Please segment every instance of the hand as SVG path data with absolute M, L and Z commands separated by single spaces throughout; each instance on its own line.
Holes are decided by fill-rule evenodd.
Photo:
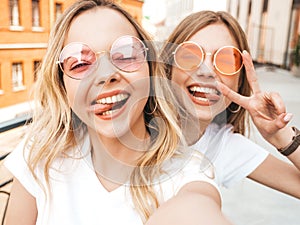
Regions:
M 234 102 L 244 108 L 248 111 L 254 123 L 258 130 L 265 139 L 276 147 L 279 148 L 285 147 L 290 141 L 293 135 L 292 128 L 286 127 L 287 123 L 291 120 L 292 114 L 286 112 L 285 105 L 281 97 L 278 93 L 272 92 L 270 93 L 266 92 L 262 92 L 259 85 L 258 80 L 252 60 L 250 54 L 244 50 L 243 55 L 243 60 L 246 71 L 247 79 L 252 90 L 253 94 L 249 97 L 240 95 L 222 83 L 218 82 L 219 87 L 221 92 L 230 100 Z

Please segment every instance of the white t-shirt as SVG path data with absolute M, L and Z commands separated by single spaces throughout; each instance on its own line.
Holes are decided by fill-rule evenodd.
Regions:
M 232 125 L 220 126 L 212 122 L 207 128 L 204 134 L 198 142 L 190 147 L 197 150 L 204 154 L 211 161 L 215 168 L 215 180 L 218 185 L 228 188 L 239 182 L 248 176 L 252 172 L 265 160 L 269 153 L 264 149 L 242 135 L 237 133 L 232 133 Z
M 5 165 L 22 184 L 36 199 L 38 211 L 37 225 L 56 225 L 60 224 L 67 225 L 96 225 L 100 224 L 111 225 L 129 224 L 132 225 L 143 225 L 142 221 L 133 204 L 128 185 L 123 185 L 110 192 L 105 189 L 99 181 L 92 166 L 91 159 L 89 138 L 85 138 L 80 150 L 80 155 L 84 157 L 75 159 L 67 158 L 56 160 L 50 170 L 50 183 L 52 195 L 46 200 L 43 190 L 35 180 L 29 170 L 23 156 L 23 144 L 21 144 L 9 155 L 5 161 Z M 213 185 L 218 189 L 214 181 L 199 169 L 199 160 L 189 156 L 189 160 L 176 160 L 176 163 L 170 162 L 171 167 L 177 168 L 175 172 L 169 176 L 165 176 L 161 183 L 154 186 L 158 193 L 158 198 L 160 202 L 164 202 L 177 194 L 181 187 L 190 182 L 195 181 L 202 181 L 207 182 Z M 43 177 L 43 167 L 36 170 L 38 178 L 42 179 L 42 183 L 45 184 Z M 204 172 L 210 172 L 209 169 Z

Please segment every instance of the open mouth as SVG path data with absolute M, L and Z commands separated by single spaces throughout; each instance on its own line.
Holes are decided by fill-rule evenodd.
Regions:
M 119 111 L 126 103 L 130 96 L 130 94 L 126 93 L 119 93 L 117 94 L 105 97 L 99 98 L 93 101 L 92 104 L 94 107 L 94 111 L 96 115 L 101 116 L 111 116 L 115 113 Z
M 211 104 L 213 104 L 219 100 L 220 98 L 221 93 L 216 88 L 212 87 L 202 86 L 196 85 L 192 85 L 188 87 L 188 90 L 190 94 L 192 97 L 192 99 L 198 103 Z

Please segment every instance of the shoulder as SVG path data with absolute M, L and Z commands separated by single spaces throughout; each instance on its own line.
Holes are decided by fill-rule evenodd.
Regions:
M 6 159 L 4 163 L 5 167 L 11 172 L 13 176 L 17 178 L 20 182 L 26 189 L 31 195 L 36 196 L 41 190 L 41 185 L 46 185 L 44 170 L 44 161 L 39 162 L 34 170 L 35 171 L 31 171 L 29 164 L 30 151 L 32 151 L 31 146 L 32 142 L 24 138 L 20 143 L 9 155 Z M 54 180 L 66 175 L 71 174 L 75 167 L 79 167 L 77 162 L 83 161 L 79 159 L 84 159 L 88 153 L 89 138 L 84 138 L 83 141 L 78 144 L 78 148 L 75 149 L 74 152 L 64 156 L 56 158 L 52 163 L 50 167 L 49 173 L 52 180 Z
M 180 158 L 173 159 L 168 162 L 168 168 L 164 171 L 166 171 L 165 175 L 161 176 L 159 184 L 162 192 L 164 201 L 174 196 L 187 184 L 195 182 L 199 182 L 207 184 L 213 187 L 218 190 L 218 188 L 214 181 L 214 169 L 209 160 L 204 157 L 201 153 L 191 150 L 191 154 Z
M 32 174 L 29 168 L 28 163 L 28 156 L 29 152 L 28 145 L 26 145 L 26 140 L 24 137 L 18 145 L 7 157 L 4 162 L 4 166 L 10 171 L 13 176 L 19 180 L 26 189 L 31 195 L 36 196 L 36 194 L 38 186 L 35 179 Z

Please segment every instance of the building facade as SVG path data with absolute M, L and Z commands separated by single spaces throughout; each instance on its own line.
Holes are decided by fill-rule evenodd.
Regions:
M 1 0 L 0 3 L 0 61 L 0 108 L 24 102 L 30 100 L 30 91 L 35 79 L 35 72 L 39 65 L 45 53 L 50 29 L 56 18 L 60 15 L 68 1 L 40 0 Z
M 64 9 L 77 0 L 1 0 L 0 3 L 0 87 L 0 108 L 11 106 L 30 101 L 30 94 L 36 77 L 35 72 L 39 65 L 46 51 L 49 35 L 51 28 Z M 142 1 L 132 0 L 116 0 L 125 8 L 140 22 L 142 13 Z
M 300 0 L 285 0 L 284 5 L 282 0 L 227 0 L 227 9 L 239 22 L 247 34 L 252 56 L 255 61 L 263 63 L 268 63 L 280 66 L 289 69 L 291 66 L 291 54 L 295 48 L 300 30 Z

